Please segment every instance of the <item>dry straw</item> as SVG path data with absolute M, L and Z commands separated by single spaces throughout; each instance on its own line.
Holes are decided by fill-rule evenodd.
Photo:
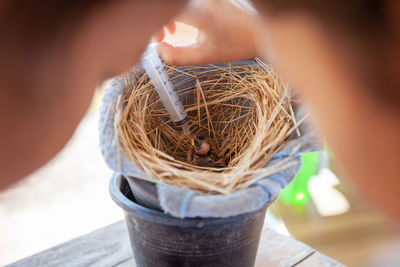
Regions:
M 287 86 L 280 77 L 261 61 L 257 60 L 258 64 L 216 66 L 212 65 L 187 67 L 183 68 L 167 67 L 167 73 L 176 87 L 186 87 L 178 93 L 190 118 L 190 128 L 195 136 L 210 137 L 211 151 L 220 168 L 215 168 L 194 166 L 187 158 L 192 149 L 191 140 L 183 134 L 182 130 L 171 123 L 167 113 L 161 104 L 157 94 L 147 75 L 142 71 L 131 72 L 125 76 L 125 92 L 118 104 L 115 128 L 119 141 L 119 147 L 127 157 L 148 175 L 150 181 L 170 184 L 191 189 L 204 194 L 222 193 L 226 194 L 248 187 L 262 177 L 275 173 L 291 165 L 287 160 L 266 168 L 264 167 L 274 153 L 282 147 L 290 133 L 295 130 L 298 124 L 295 120 L 290 100 L 291 96 Z

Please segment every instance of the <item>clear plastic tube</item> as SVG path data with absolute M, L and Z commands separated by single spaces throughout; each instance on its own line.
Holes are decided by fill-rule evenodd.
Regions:
M 155 44 L 150 44 L 143 55 L 142 60 L 142 64 L 155 88 L 163 104 L 170 116 L 175 125 L 181 127 L 186 135 L 190 135 L 190 131 L 187 124 L 188 120 L 187 114 L 178 96 L 171 83 L 167 74 L 164 69 L 164 66 L 155 48 Z

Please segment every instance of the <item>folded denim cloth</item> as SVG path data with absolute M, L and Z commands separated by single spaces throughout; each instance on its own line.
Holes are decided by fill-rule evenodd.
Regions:
M 299 127 L 300 137 L 295 133 L 292 134 L 282 149 L 275 154 L 267 164 L 265 174 L 259 174 L 258 181 L 248 188 L 228 195 L 202 195 L 188 189 L 165 184 L 155 184 L 156 188 L 158 203 L 153 204 L 172 216 L 183 218 L 204 217 L 227 217 L 256 211 L 262 208 L 276 199 L 281 189 L 293 180 L 299 169 L 301 164 L 300 153 L 304 152 L 320 150 L 322 145 L 311 128 L 305 122 Z M 106 91 L 100 109 L 100 120 L 99 129 L 101 150 L 106 162 L 111 169 L 115 171 L 115 175 L 122 175 L 128 179 L 139 179 L 148 180 L 149 177 L 124 155 L 118 148 L 119 143 L 114 132 L 115 113 L 119 97 L 124 93 L 125 81 L 122 77 L 117 77 L 112 82 L 110 86 Z M 281 163 L 294 163 L 289 167 L 271 175 L 267 175 L 267 171 L 268 167 Z M 298 119 L 304 115 L 304 108 L 296 108 L 295 114 Z M 243 61 L 238 64 L 254 64 L 253 61 Z M 135 188 L 132 188 L 133 193 L 135 194 Z M 133 187 L 132 183 L 129 184 Z

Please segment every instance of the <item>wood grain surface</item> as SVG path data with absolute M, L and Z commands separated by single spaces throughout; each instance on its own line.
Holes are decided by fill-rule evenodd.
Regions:
M 44 251 L 27 258 L 21 260 L 7 266 L 11 267 L 32 266 L 54 267 L 65 266 L 79 267 L 84 266 L 106 267 L 115 266 L 122 267 L 135 266 L 135 264 L 131 250 L 127 229 L 124 221 L 120 221 L 103 228 Z M 288 236 L 281 235 L 270 229 L 264 228 L 262 233 L 255 266 L 259 267 L 280 266 L 296 266 L 300 267 L 307 266 L 343 266 L 343 265 L 318 252 L 312 248 Z

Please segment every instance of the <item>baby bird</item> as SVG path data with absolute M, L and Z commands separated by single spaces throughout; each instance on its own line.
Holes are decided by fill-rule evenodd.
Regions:
M 188 159 L 189 163 L 191 161 L 193 165 L 199 166 L 202 167 L 210 167 L 217 168 L 218 166 L 215 162 L 215 161 L 214 157 L 210 154 L 210 148 L 211 150 L 210 142 L 208 138 L 203 138 L 205 139 L 195 137 L 194 140 L 194 145 L 192 150 L 188 155 Z
M 210 151 L 211 145 L 210 147 L 210 142 L 208 138 L 201 139 L 196 137 L 195 139 L 194 137 L 194 154 L 198 155 L 199 156 L 207 156 L 207 155 Z

